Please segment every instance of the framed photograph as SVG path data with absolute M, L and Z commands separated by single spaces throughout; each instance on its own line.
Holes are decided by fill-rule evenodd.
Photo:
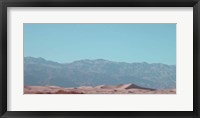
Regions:
M 15 118 L 16 117 L 137 117 L 148 118 L 152 117 L 167 118 L 178 118 L 182 117 L 189 118 L 199 117 L 199 85 L 199 35 L 200 5 L 199 0 L 148 0 L 150 1 L 142 0 L 92 0 L 30 0 L 26 1 L 22 0 L 2 0 L 0 7 L 0 25 L 1 29 L 0 40 L 1 41 L 0 56 L 1 69 L 0 74 L 1 85 L 0 94 L 1 107 L 0 108 L 1 117 Z

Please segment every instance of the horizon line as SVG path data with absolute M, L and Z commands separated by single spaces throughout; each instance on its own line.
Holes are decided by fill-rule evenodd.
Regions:
M 24 56 L 24 58 L 35 58 L 40 59 L 38 58 L 43 59 L 47 61 L 55 62 L 60 64 L 64 64 L 71 63 L 84 60 L 94 61 L 95 60 L 101 60 L 113 62 L 122 63 L 130 63 L 128 64 L 136 63 L 140 63 L 155 64 L 162 64 L 172 66 L 176 66 L 176 64 L 169 64 L 158 62 L 154 63 L 156 62 L 152 63 L 144 61 L 138 62 L 127 62 L 123 61 L 125 62 L 121 61 L 114 61 L 100 58 L 96 59 L 86 59 L 88 58 L 76 60 L 69 62 L 60 62 L 52 60 L 47 59 L 43 57 L 38 57 L 28 56 Z

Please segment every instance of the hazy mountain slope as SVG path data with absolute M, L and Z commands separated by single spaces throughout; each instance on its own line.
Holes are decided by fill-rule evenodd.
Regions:
M 107 85 L 116 85 L 120 84 L 133 83 L 139 86 L 144 87 L 151 88 L 162 89 L 169 88 L 167 89 L 176 88 L 176 66 L 172 65 L 158 64 L 138 63 L 134 63 L 114 62 L 101 59 L 93 60 L 81 60 L 66 64 L 61 64 L 56 62 L 48 61 L 42 58 L 24 57 L 24 71 L 25 85 L 53 85 L 65 87 L 91 86 L 95 86 L 104 84 Z

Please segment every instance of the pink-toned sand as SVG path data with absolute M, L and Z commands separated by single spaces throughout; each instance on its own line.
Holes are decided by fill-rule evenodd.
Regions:
M 174 89 L 173 89 L 155 90 L 146 88 L 142 88 L 134 85 L 132 84 L 120 84 L 122 85 L 112 86 L 104 85 L 100 85 L 95 87 L 87 86 L 83 86 L 75 88 L 64 88 L 56 86 L 25 86 L 24 89 L 24 94 L 176 94 L 176 90 Z

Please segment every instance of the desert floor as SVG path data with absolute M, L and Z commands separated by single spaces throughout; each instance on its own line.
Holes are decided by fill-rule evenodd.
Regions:
M 24 94 L 176 94 L 176 89 L 165 89 L 161 90 L 151 89 L 139 87 L 135 85 L 131 84 L 123 84 L 119 85 L 113 86 L 104 85 L 94 86 L 96 87 L 88 86 L 83 86 L 75 88 L 64 88 L 56 86 L 24 86 Z

